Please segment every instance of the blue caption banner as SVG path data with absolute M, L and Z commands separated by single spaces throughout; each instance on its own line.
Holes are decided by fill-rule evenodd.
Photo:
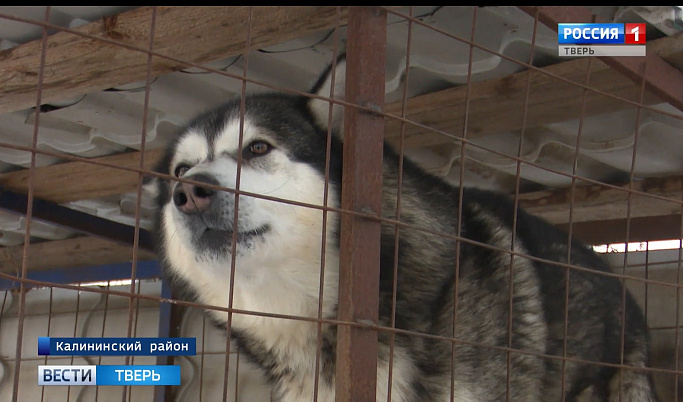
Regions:
M 38 355 L 71 356 L 105 356 L 109 355 L 124 356 L 173 356 L 196 355 L 196 338 L 76 338 L 38 337 Z
M 558 44 L 625 44 L 624 24 L 620 23 L 560 23 L 558 26 Z
M 76 365 L 39 365 L 38 370 L 38 386 L 49 386 L 60 385 L 64 386 L 85 385 L 111 386 L 122 385 L 180 385 L 181 374 L 179 365 Z

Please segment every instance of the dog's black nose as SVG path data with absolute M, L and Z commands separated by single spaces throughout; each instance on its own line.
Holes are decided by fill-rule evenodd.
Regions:
M 215 190 L 201 186 L 188 183 L 181 183 L 177 183 L 173 192 L 173 202 L 180 211 L 187 214 L 201 213 L 209 209 L 216 193 Z M 183 178 L 186 179 L 204 183 L 211 185 L 219 185 L 218 181 L 211 176 L 204 174 L 196 174 L 189 176 Z

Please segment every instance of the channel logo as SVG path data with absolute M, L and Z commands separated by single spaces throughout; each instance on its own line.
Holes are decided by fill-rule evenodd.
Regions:
M 646 24 L 642 23 L 564 23 L 558 25 L 558 55 L 574 57 L 579 56 L 646 56 Z

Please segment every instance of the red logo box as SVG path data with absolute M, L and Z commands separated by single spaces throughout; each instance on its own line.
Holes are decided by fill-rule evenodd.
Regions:
M 625 44 L 646 44 L 646 23 L 626 23 L 624 31 Z

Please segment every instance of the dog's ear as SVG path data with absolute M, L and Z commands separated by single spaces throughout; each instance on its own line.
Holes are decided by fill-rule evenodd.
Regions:
M 151 177 L 145 176 L 143 179 L 143 187 L 142 185 L 143 194 L 151 199 L 156 199 L 159 193 L 158 189 L 159 189 L 159 179 L 155 177 Z
M 307 106 L 313 115 L 316 123 L 321 127 L 326 130 L 331 128 L 334 134 L 341 140 L 343 135 L 344 107 L 338 104 L 332 104 L 327 99 L 340 100 L 344 100 L 345 96 L 346 72 L 346 60 L 345 55 L 341 55 L 336 61 L 329 65 L 325 71 L 320 77 L 310 92 L 326 99 L 310 98 Z
M 145 175 L 143 178 L 143 193 L 150 198 L 157 198 L 161 195 L 160 190 L 163 186 L 161 185 L 167 180 L 154 176 L 149 176 Z M 163 153 L 163 155 L 156 163 L 152 169 L 154 173 L 169 174 L 169 166 L 171 161 L 172 155 L 169 151 Z

